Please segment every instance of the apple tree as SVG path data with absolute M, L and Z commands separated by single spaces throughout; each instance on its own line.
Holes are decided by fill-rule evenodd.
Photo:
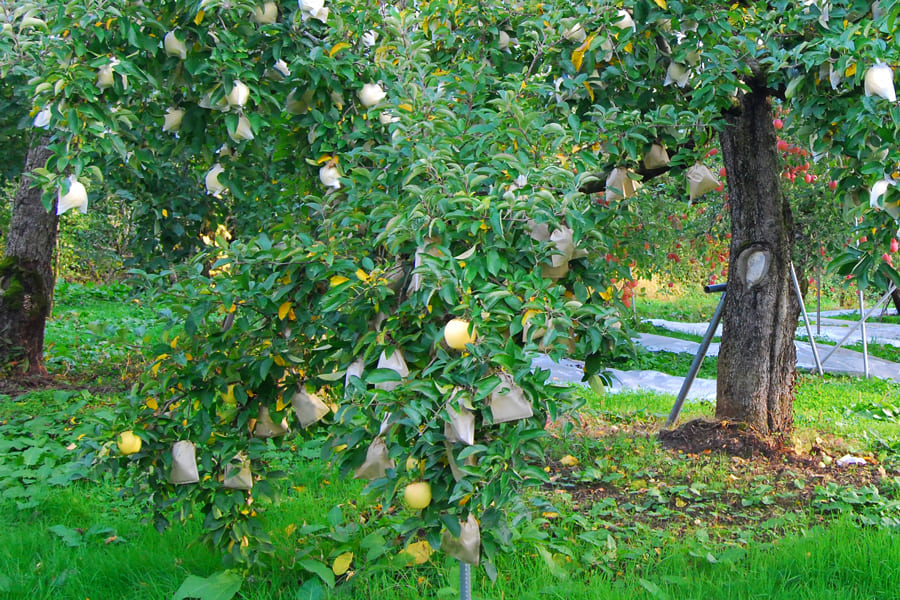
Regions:
M 791 426 L 795 354 L 792 340 L 800 308 L 791 288 L 790 267 L 794 254 L 795 214 L 781 186 L 783 161 L 774 124 L 773 104 L 786 112 L 777 124 L 820 158 L 834 160 L 838 190 L 851 194 L 888 187 L 888 195 L 872 194 L 872 207 L 889 209 L 894 185 L 883 174 L 892 171 L 898 157 L 891 141 L 898 117 L 891 64 L 896 62 L 898 50 L 891 32 L 900 8 L 867 2 L 751 2 L 694 4 L 656 0 L 585 12 L 572 21 L 571 65 L 565 65 L 564 88 L 571 91 L 575 114 L 620 125 L 604 141 L 610 165 L 631 168 L 639 180 L 659 175 L 641 159 L 648 145 L 655 141 L 672 152 L 667 173 L 695 180 L 689 195 L 695 199 L 708 168 L 709 149 L 718 145 L 727 177 L 731 231 L 723 342 L 719 360 L 717 417 L 746 422 L 762 433 L 787 431 Z M 860 275 L 875 261 L 880 278 L 897 278 L 895 271 L 868 254 L 853 264 Z
M 194 223 L 206 249 L 183 268 L 152 275 L 179 303 L 171 312 L 173 327 L 121 421 L 144 441 L 128 460 L 135 492 L 154 501 L 159 526 L 201 508 L 208 537 L 236 561 L 253 562 L 273 547 L 260 513 L 278 490 L 263 451 L 284 442 L 288 429 L 326 438 L 324 458 L 363 480 L 390 519 L 409 484 L 429 483 L 431 499 L 419 492 L 389 531 L 405 544 L 426 542 L 470 562 L 489 560 L 497 550 L 529 534 L 522 486 L 542 482 L 540 437 L 570 401 L 531 363 L 535 353 L 584 357 L 589 375 L 629 348 L 616 283 L 632 279 L 628 260 L 610 261 L 626 224 L 640 231 L 628 201 L 658 177 L 689 178 L 694 202 L 710 187 L 708 152 L 719 145 L 726 170 L 732 235 L 717 414 L 771 433 L 790 429 L 797 301 L 789 283 L 795 219 L 780 185 L 782 165 L 773 124 L 772 102 L 790 107 L 784 125 L 795 136 L 809 139 L 813 152 L 840 155 L 839 186 L 848 193 L 876 183 L 884 164 L 897 164 L 890 142 L 897 115 L 884 87 L 862 96 L 872 66 L 897 60 L 890 32 L 899 8 L 873 11 L 866 1 L 683 4 L 664 0 L 571 4 L 484 2 L 472 7 L 445 0 L 391 6 L 308 0 L 292 3 L 209 0 L 116 6 L 87 1 L 26 5 L 7 18 L 16 40 L 37 28 L 27 85 L 47 140 L 30 174 L 45 186 L 43 212 L 56 218 L 55 202 L 83 182 L 131 181 L 159 229 Z M 305 569 L 318 574 L 347 547 L 309 544 L 296 557 Z M 456 348 L 444 342 L 443 328 L 456 317 L 474 341 Z M 890 194 L 873 197 L 878 208 L 889 208 Z

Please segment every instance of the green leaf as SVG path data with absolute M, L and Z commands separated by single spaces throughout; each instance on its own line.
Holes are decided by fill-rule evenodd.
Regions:
M 183 600 L 189 598 L 196 598 L 200 600 L 229 600 L 235 596 L 240 589 L 244 579 L 238 574 L 228 571 L 216 573 L 206 578 L 189 575 L 173 596 L 173 600 Z
M 324 596 L 324 589 L 320 580 L 312 578 L 305 581 L 297 593 L 296 598 L 298 600 L 321 600 Z
M 83 536 L 79 531 L 62 525 L 56 525 L 49 528 L 50 531 L 58 536 L 67 546 L 75 548 L 81 546 L 83 542 Z
M 333 588 L 335 584 L 335 577 L 331 568 L 323 563 L 312 559 L 304 559 L 299 562 L 300 566 L 308 571 L 317 575 L 329 588 Z
M 669 596 L 657 585 L 651 581 L 640 578 L 639 581 L 640 585 L 646 589 L 649 594 L 654 598 L 661 600 L 668 600 Z
M 563 570 L 547 549 L 542 546 L 537 546 L 537 550 L 541 557 L 544 561 L 552 575 L 560 579 L 565 579 L 568 575 L 565 570 Z

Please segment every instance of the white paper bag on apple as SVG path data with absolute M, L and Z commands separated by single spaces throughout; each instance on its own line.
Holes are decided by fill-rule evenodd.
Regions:
M 462 562 L 475 566 L 479 565 L 480 551 L 480 530 L 478 522 L 472 514 L 470 514 L 465 522 L 460 522 L 460 533 L 459 537 L 455 537 L 446 529 L 442 531 L 441 542 L 441 549 L 447 554 L 456 558 Z
M 464 395 L 458 387 L 454 391 L 446 405 L 447 420 L 445 421 L 444 432 L 445 437 L 450 443 L 461 442 L 467 445 L 474 445 L 475 421 L 475 414 L 465 406 L 463 399 Z
M 293 396 L 291 401 L 293 409 L 302 427 L 305 428 L 317 422 L 327 415 L 330 409 L 316 394 L 307 392 L 302 384 Z
M 662 168 L 668 165 L 670 161 L 670 159 L 665 148 L 660 144 L 654 143 L 644 157 L 643 162 L 645 168 L 649 170 Z
M 253 478 L 249 462 L 245 457 L 238 455 L 225 466 L 223 486 L 228 489 L 243 490 L 250 490 L 253 486 Z
M 387 355 L 386 351 L 382 351 L 376 368 L 385 369 L 389 369 L 396 372 L 403 378 L 409 375 L 409 370 L 401 350 L 398 348 L 393 350 L 390 356 Z M 388 381 L 375 384 L 375 388 L 387 391 L 392 391 L 400 385 L 400 382 L 394 381 Z
M 522 388 L 515 384 L 512 376 L 507 373 L 500 373 L 501 382 L 497 385 L 491 393 L 490 406 L 494 424 L 529 418 L 533 416 L 533 409 L 526 397 Z
M 270 416 L 269 408 L 266 406 L 261 406 L 253 432 L 254 436 L 261 439 L 266 439 L 283 436 L 287 433 L 288 429 L 287 422 L 283 419 L 281 423 L 275 423 Z
M 696 163 L 686 171 L 686 175 L 689 187 L 689 196 L 691 201 L 707 193 L 716 189 L 720 184 L 710 169 L 706 166 L 700 163 Z
M 382 438 L 376 437 L 368 447 L 365 460 L 361 466 L 355 471 L 354 478 L 370 480 L 377 479 L 385 476 L 387 468 L 395 468 L 395 463 L 389 457 L 386 445 Z
M 173 443 L 172 452 L 173 463 L 170 474 L 170 481 L 177 485 L 190 484 L 199 482 L 199 477 L 198 468 L 196 462 L 196 454 L 194 442 L 183 440 Z

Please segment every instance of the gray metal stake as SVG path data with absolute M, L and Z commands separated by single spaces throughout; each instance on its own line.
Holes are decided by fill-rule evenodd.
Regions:
M 471 566 L 467 563 L 460 561 L 459 570 L 460 592 L 460 600 L 472 600 L 471 581 Z
M 864 373 L 867 380 L 869 377 L 869 361 L 867 347 L 867 338 L 865 320 L 864 301 L 862 289 L 858 289 L 859 302 L 860 308 L 860 332 L 863 348 Z
M 812 350 L 817 369 L 820 377 L 824 376 L 823 368 L 819 358 L 815 337 L 813 336 L 810 323 L 805 306 L 793 263 L 790 263 L 793 286 L 802 310 L 802 313 L 808 336 L 810 340 Z
M 722 284 L 722 295 L 707 331 L 694 358 L 677 398 L 672 410 L 665 424 L 666 428 L 671 427 L 679 417 L 683 404 L 696 377 L 710 343 L 714 335 L 722 316 L 725 297 L 724 284 Z
M 882 297 L 865 316 L 862 317 L 861 321 L 854 324 L 848 331 L 838 344 L 834 347 L 831 350 L 821 361 L 823 365 L 847 340 L 856 330 L 859 325 L 866 320 L 890 298 L 895 286 L 892 285 L 889 292 Z
M 817 335 L 821 335 L 821 275 L 817 270 L 816 275 L 816 286 L 817 290 L 816 297 L 816 317 Z

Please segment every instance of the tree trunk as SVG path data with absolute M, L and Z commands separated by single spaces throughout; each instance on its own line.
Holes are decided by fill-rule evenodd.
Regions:
M 793 338 L 801 309 L 792 288 L 790 269 L 793 238 L 793 220 L 790 206 L 780 189 L 779 176 L 780 170 L 773 119 L 764 82 L 751 82 L 751 92 L 742 97 L 740 109 L 726 114 L 726 127 L 720 134 L 724 162 L 728 175 L 728 188 L 732 226 L 729 274 L 723 317 L 723 333 L 718 365 L 716 418 L 745 422 L 762 434 L 790 431 L 793 424 L 793 390 L 796 356 Z
M 40 188 L 32 188 L 29 173 L 34 169 L 45 165 L 50 155 L 46 139 L 42 139 L 28 151 L 25 168 L 15 195 L 4 258 L 0 262 L 0 369 L 9 372 L 11 367 L 28 374 L 46 374 L 43 364 L 43 351 L 45 324 L 50 311 L 54 284 L 53 261 L 58 229 L 58 219 L 54 205 L 50 211 L 46 210 L 41 201 L 42 192 Z
M 900 289 L 896 288 L 891 292 L 891 299 L 896 310 L 900 315 Z

